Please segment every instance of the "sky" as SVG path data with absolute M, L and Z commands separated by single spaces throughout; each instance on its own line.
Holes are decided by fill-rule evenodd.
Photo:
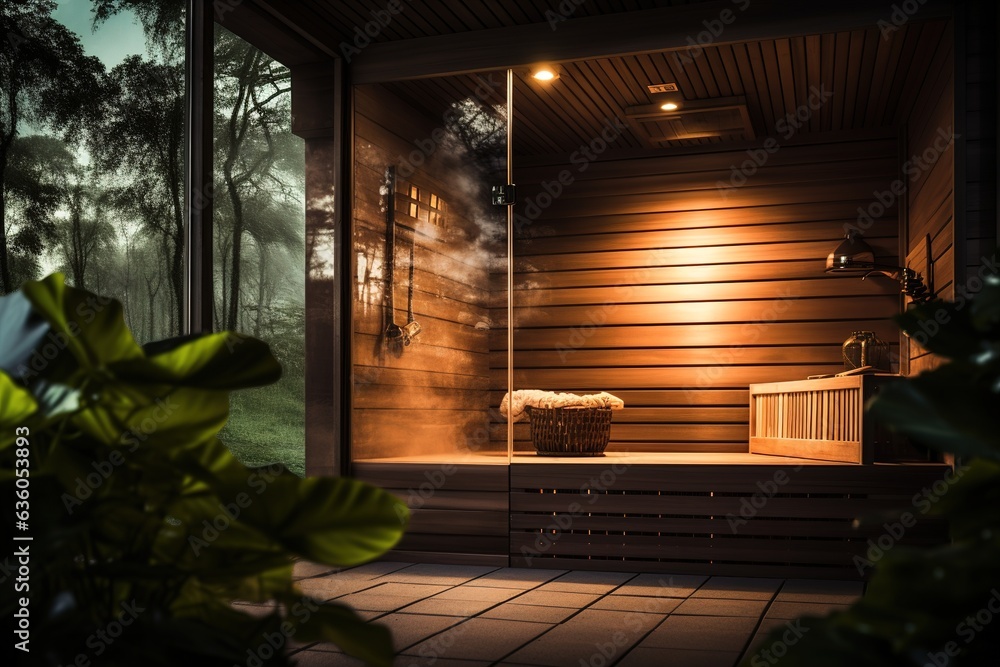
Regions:
M 60 0 L 53 17 L 78 34 L 85 50 L 88 54 L 98 57 L 109 69 L 120 63 L 130 54 L 145 53 L 145 40 L 141 28 L 132 13 L 127 12 L 117 15 L 102 25 L 96 33 L 92 31 L 92 0 Z

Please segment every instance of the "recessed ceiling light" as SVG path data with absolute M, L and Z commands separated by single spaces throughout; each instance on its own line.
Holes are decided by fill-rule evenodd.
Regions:
M 557 70 L 550 66 L 540 66 L 534 69 L 533 68 L 531 75 L 535 80 L 543 82 L 549 82 L 559 78 L 559 74 Z
M 677 111 L 683 107 L 685 100 L 683 94 L 679 91 L 663 93 L 653 95 L 653 101 L 662 111 L 669 112 Z

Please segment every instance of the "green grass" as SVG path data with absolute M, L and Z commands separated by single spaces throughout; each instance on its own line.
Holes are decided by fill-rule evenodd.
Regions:
M 305 475 L 305 424 L 304 377 L 285 376 L 276 384 L 256 389 L 236 391 L 231 396 L 229 421 L 219 435 L 220 439 L 245 466 L 258 467 L 278 462 L 300 477 Z

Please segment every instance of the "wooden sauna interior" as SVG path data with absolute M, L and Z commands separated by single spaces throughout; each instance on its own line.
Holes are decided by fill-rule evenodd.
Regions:
M 883 262 L 908 265 L 933 278 L 934 291 L 950 298 L 956 272 L 977 264 L 993 238 L 969 228 L 967 247 L 954 246 L 954 46 L 950 21 L 914 21 L 883 37 L 878 28 L 565 63 L 557 80 L 544 85 L 515 70 L 512 145 L 518 196 L 514 244 L 514 387 L 583 393 L 608 390 L 624 399 L 627 408 L 614 416 L 609 453 L 743 453 L 748 451 L 748 384 L 798 379 L 842 369 L 840 344 L 855 330 L 872 330 L 891 344 L 895 368 L 914 373 L 933 361 L 912 343 L 903 347 L 891 317 L 903 306 L 896 281 L 824 274 L 824 259 L 852 225 L 860 228 Z M 504 131 L 505 75 L 502 71 L 354 87 L 355 384 L 352 422 L 353 460 L 451 456 L 506 462 L 506 423 L 497 410 L 507 382 L 506 241 L 504 212 L 489 205 L 490 186 L 505 182 L 505 135 L 490 147 L 498 156 L 488 177 L 459 160 L 440 130 L 448 109 L 478 99 L 492 126 L 477 115 L 472 138 L 486 144 Z M 379 337 L 384 320 L 386 198 L 380 188 L 386 166 L 397 165 L 394 294 L 396 322 L 407 321 L 410 252 L 414 260 L 412 309 L 423 330 L 413 344 L 393 354 Z M 659 120 L 640 113 L 655 100 L 646 86 L 675 82 L 688 105 L 710 109 Z M 514 453 L 532 453 L 528 426 L 515 425 Z M 893 183 L 906 183 L 904 195 L 893 194 Z

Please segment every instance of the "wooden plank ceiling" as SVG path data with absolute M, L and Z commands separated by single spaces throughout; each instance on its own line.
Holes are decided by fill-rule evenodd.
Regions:
M 496 28 L 554 22 L 557 26 L 561 21 L 555 17 L 570 19 L 681 5 L 701 4 L 712 0 L 508 0 L 499 3 L 493 0 L 398 0 L 402 10 L 370 37 L 372 42 L 382 42 Z M 363 27 L 388 9 L 388 0 L 303 0 L 292 2 L 277 0 L 253 0 L 254 4 L 268 9 L 317 35 L 338 35 L 351 40 L 358 26 Z
M 869 130 L 897 126 L 909 111 L 946 34 L 947 22 L 940 21 L 912 22 L 883 37 L 878 28 L 773 40 L 707 46 L 699 50 L 675 51 L 561 64 L 559 80 L 544 85 L 534 81 L 527 71 L 515 72 L 515 152 L 521 156 L 570 153 L 601 134 L 609 119 L 620 118 L 629 126 L 613 143 L 614 148 L 649 148 L 706 145 L 772 136 L 785 139 L 806 133 Z M 473 97 L 474 91 L 490 91 L 483 99 L 490 105 L 504 104 L 503 72 L 389 83 L 393 92 L 438 119 L 453 102 Z M 743 129 L 739 111 L 729 110 L 687 114 L 657 123 L 628 117 L 628 108 L 655 103 L 646 86 L 676 82 L 686 101 L 721 102 L 740 97 L 753 132 Z
M 723 44 L 655 53 L 563 63 L 559 80 L 544 86 L 531 80 L 527 71 L 518 71 L 515 106 L 515 152 L 520 155 L 544 155 L 572 152 L 601 134 L 608 119 L 625 118 L 629 128 L 613 142 L 615 148 L 654 148 L 707 145 L 773 136 L 786 138 L 792 128 L 796 135 L 809 132 L 867 130 L 897 126 L 912 104 L 938 51 L 948 24 L 942 20 L 919 21 L 917 17 L 885 35 L 876 25 L 852 31 Z M 293 3 L 274 0 L 251 0 L 255 12 L 271 16 L 270 24 L 298 32 L 303 44 L 312 44 L 308 53 L 296 54 L 298 60 L 315 59 L 320 50 L 333 57 L 368 26 L 364 39 L 379 43 L 552 22 L 557 30 L 562 21 L 620 13 L 702 3 L 682 0 L 512 0 L 500 3 L 489 0 L 400 0 L 401 10 L 384 25 L 386 0 L 305 0 Z M 412 81 L 391 85 L 392 90 L 438 119 L 453 102 L 469 98 L 485 78 L 494 84 L 485 101 L 493 106 L 505 102 L 502 73 Z M 686 100 L 708 104 L 728 98 L 741 98 L 736 109 L 682 114 L 662 121 L 628 118 L 628 108 L 655 103 L 646 86 L 675 82 Z M 833 95 L 817 110 L 808 107 L 822 89 Z M 798 113 L 807 117 L 800 128 L 788 120 Z M 224 19 L 233 23 L 241 12 L 234 11 Z

